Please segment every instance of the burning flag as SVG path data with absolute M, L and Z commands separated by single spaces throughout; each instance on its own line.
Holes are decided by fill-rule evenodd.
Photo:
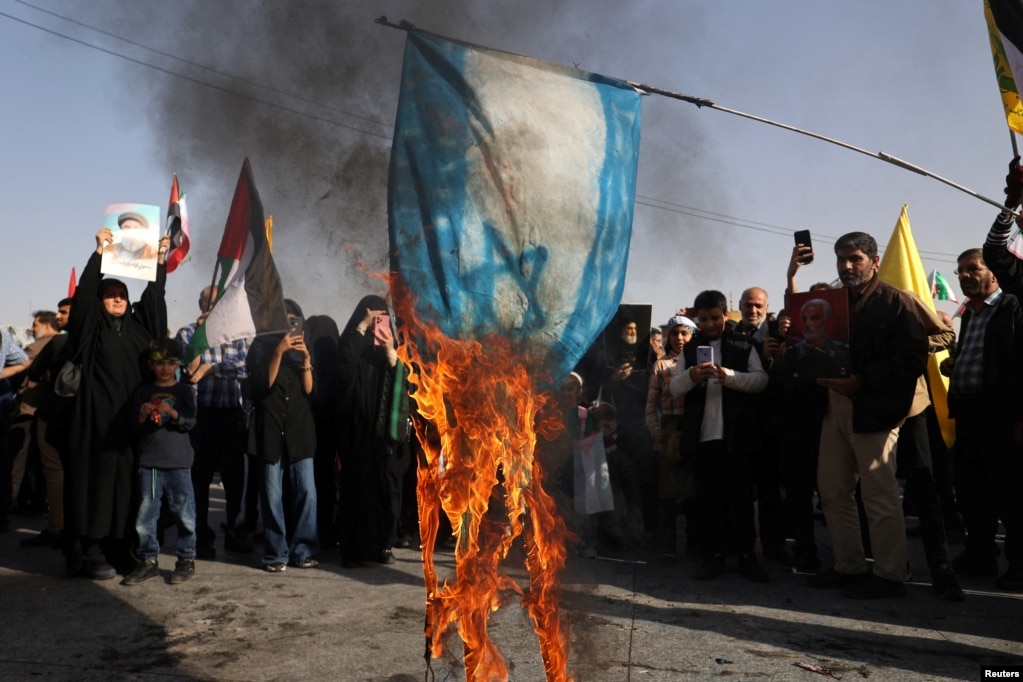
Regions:
M 985 0 L 984 7 L 996 74 L 1006 115 L 1008 127 L 1015 132 L 1023 134 L 1023 106 L 1020 99 L 1018 84 L 1023 74 L 1023 4 L 1018 0 Z
M 249 161 L 246 157 L 237 184 L 218 254 L 213 280 L 215 291 L 212 307 L 203 323 L 198 326 L 185 353 L 187 362 L 207 348 L 260 334 L 284 331 L 288 328 L 281 283 L 266 240 L 262 205 L 256 189 Z
M 181 264 L 187 255 L 190 247 L 190 240 L 186 202 L 184 193 L 180 193 L 177 178 L 174 174 L 168 208 L 168 216 L 167 233 L 170 239 L 170 250 L 166 258 L 166 272 L 171 273 Z
M 947 280 L 939 271 L 933 270 L 929 280 L 932 298 L 936 300 L 951 301 L 958 304 L 958 300 Z
M 584 71 L 412 31 L 408 34 L 389 178 L 389 219 L 393 296 L 406 339 L 398 353 L 410 368 L 419 412 L 430 425 L 416 424 L 426 454 L 419 467 L 420 520 L 427 594 L 427 655 L 440 656 L 446 629 L 455 622 L 464 645 L 467 680 L 507 679 L 507 666 L 486 632 L 488 615 L 502 603 L 501 591 L 519 593 L 534 622 L 548 680 L 566 680 L 568 631 L 557 610 L 558 572 L 564 563 L 566 528 L 542 484 L 544 473 L 534 456 L 537 435 L 551 436 L 560 426 L 542 411 L 551 395 L 542 391 L 566 376 L 615 312 L 623 291 L 633 212 L 640 123 L 640 94 L 628 84 Z M 455 581 L 440 585 L 432 558 L 441 510 L 450 520 L 457 536 Z M 531 583 L 526 593 L 499 566 L 518 536 L 524 540 Z

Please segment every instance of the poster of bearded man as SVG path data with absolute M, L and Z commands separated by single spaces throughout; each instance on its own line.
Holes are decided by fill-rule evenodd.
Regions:
M 106 206 L 103 226 L 111 230 L 112 240 L 104 244 L 100 270 L 105 276 L 125 277 L 155 282 L 156 276 L 161 211 L 159 206 L 129 203 L 122 203 Z

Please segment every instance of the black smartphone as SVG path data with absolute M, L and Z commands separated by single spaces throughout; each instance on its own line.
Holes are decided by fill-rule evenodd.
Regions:
M 289 319 L 289 336 L 300 336 L 303 331 L 303 319 L 300 317 L 294 317 Z
M 809 230 L 800 230 L 794 232 L 794 243 L 797 245 L 802 245 L 811 249 L 811 254 L 798 259 L 798 262 L 803 265 L 808 264 L 813 262 L 812 248 L 811 235 Z

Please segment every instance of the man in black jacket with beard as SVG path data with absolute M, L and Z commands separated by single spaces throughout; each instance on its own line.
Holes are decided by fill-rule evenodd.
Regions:
M 908 294 L 881 281 L 878 275 L 879 259 L 876 241 L 869 234 L 854 231 L 839 238 L 835 245 L 838 275 L 849 293 L 850 327 L 850 375 L 845 378 L 820 378 L 817 383 L 829 389 L 828 404 L 821 432 L 818 474 L 818 488 L 835 557 L 834 570 L 810 576 L 810 586 L 843 588 L 843 594 L 849 598 L 870 599 L 903 596 L 907 569 L 905 530 L 896 471 L 895 449 L 900 427 L 909 413 L 918 379 L 925 371 L 928 348 L 927 333 Z M 854 493 L 858 481 L 868 521 L 874 560 L 873 573 L 868 573 Z

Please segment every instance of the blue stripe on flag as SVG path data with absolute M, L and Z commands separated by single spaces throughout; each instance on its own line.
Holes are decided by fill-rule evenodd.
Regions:
M 516 340 L 557 381 L 568 373 L 613 315 L 623 292 L 633 213 L 641 115 L 639 93 L 624 83 L 567 67 L 411 32 L 407 39 L 389 181 L 389 219 L 392 265 L 415 295 L 419 318 L 432 321 L 450 338 L 479 338 L 493 331 Z

